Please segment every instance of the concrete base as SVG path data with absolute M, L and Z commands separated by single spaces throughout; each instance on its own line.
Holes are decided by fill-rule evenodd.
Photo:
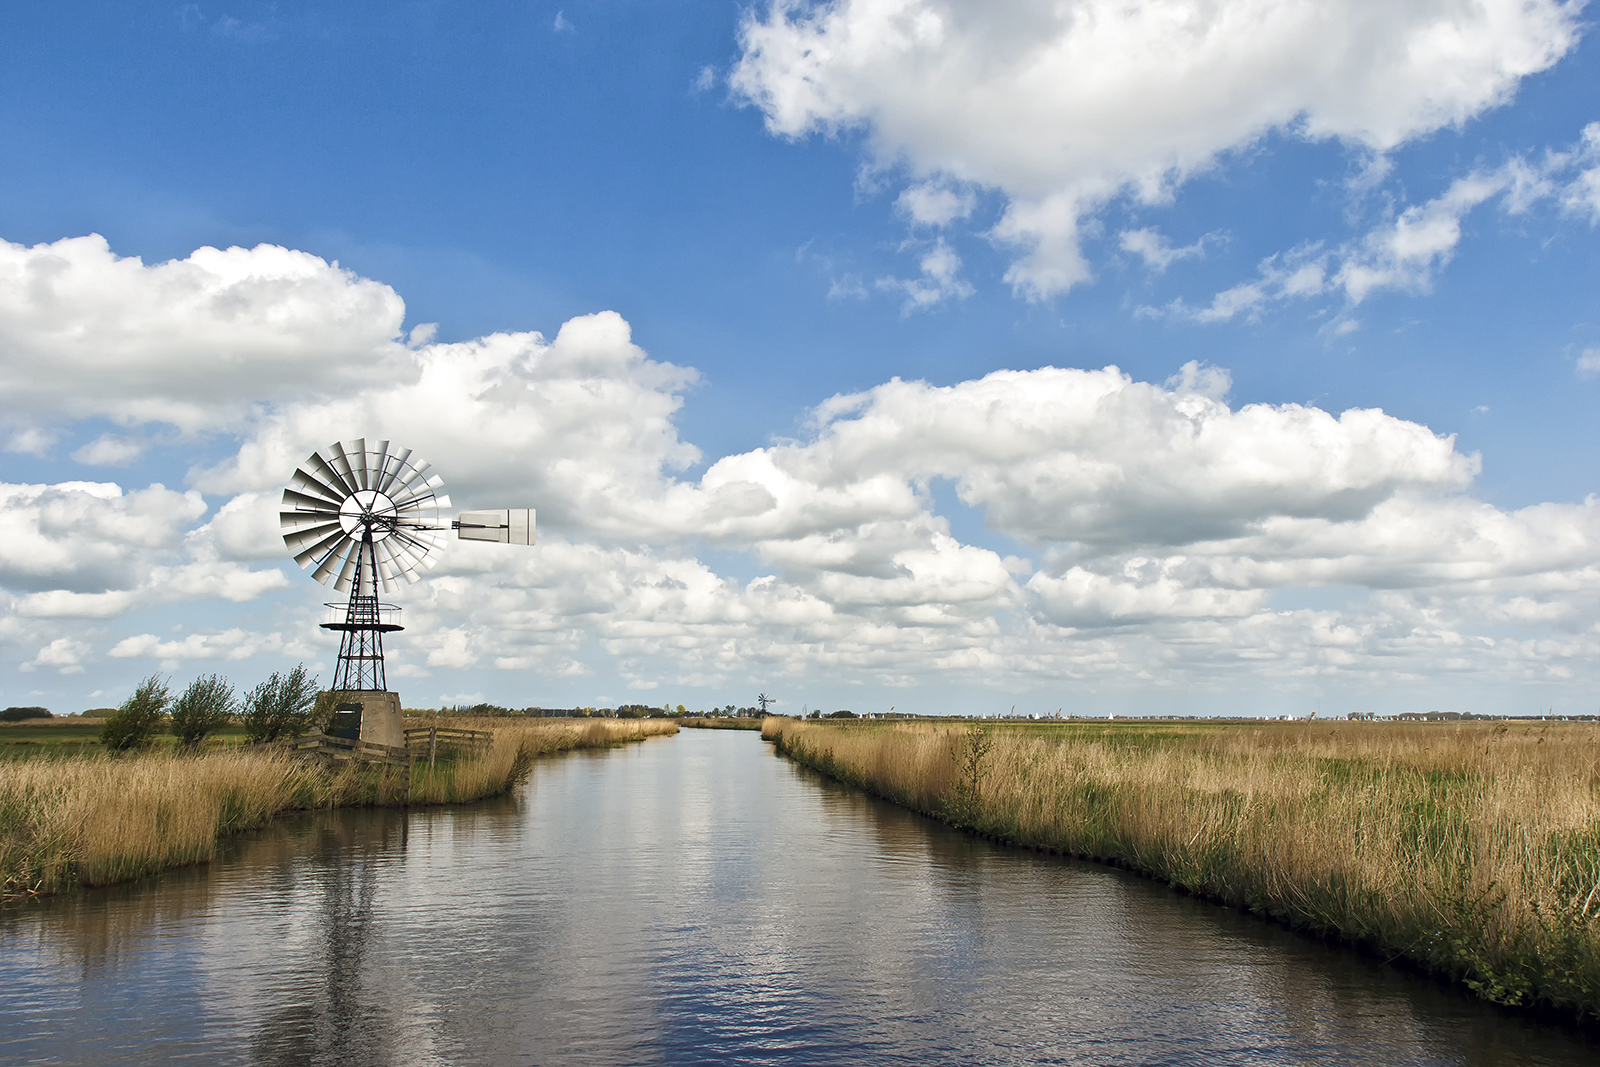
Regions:
M 344 691 L 334 695 L 334 707 L 337 717 L 341 712 L 350 713 L 359 712 L 359 741 L 403 748 L 406 744 L 400 699 L 396 692 L 362 691 Z

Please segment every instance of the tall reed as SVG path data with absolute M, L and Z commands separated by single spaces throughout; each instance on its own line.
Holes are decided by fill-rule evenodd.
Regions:
M 351 775 L 334 775 L 282 752 L 220 753 L 191 758 L 157 755 L 120 759 L 99 755 L 75 759 L 7 763 L 0 779 L 0 890 L 7 896 L 51 893 L 74 884 L 103 885 L 134 878 L 168 867 L 210 860 L 220 836 L 259 826 L 284 810 L 327 806 L 344 802 L 355 792 Z
M 678 725 L 670 719 L 577 719 L 491 720 L 465 718 L 429 718 L 430 725 L 493 730 L 495 738 L 489 752 L 471 758 L 437 763 L 431 768 L 421 761 L 413 765 L 410 793 L 410 804 L 452 803 L 503 794 L 523 776 L 535 758 L 580 748 L 604 747 L 678 733 Z
M 95 886 L 125 881 L 167 868 L 211 860 L 221 838 L 262 825 L 288 811 L 358 805 L 461 802 L 504 793 L 525 773 L 534 757 L 581 747 L 600 747 L 677 731 L 671 721 L 547 720 L 509 724 L 497 719 L 492 749 L 481 756 L 443 761 L 430 770 L 418 763 L 408 791 L 404 773 L 332 767 L 268 746 L 185 755 L 168 752 L 118 758 L 105 755 L 7 762 L 0 770 L 0 898 L 50 894 L 76 885 Z
M 1126 865 L 1195 894 L 1251 909 L 1302 929 L 1362 943 L 1462 982 L 1486 999 L 1510 1005 L 1545 1004 L 1600 1018 L 1600 728 L 1585 724 L 1411 724 L 1325 723 L 1177 727 L 1074 725 L 1040 728 L 927 723 L 824 724 L 771 719 L 762 733 L 799 762 L 956 825 L 1009 841 Z

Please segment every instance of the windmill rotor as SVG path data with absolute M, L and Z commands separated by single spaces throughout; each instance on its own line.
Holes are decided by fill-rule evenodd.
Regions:
M 363 438 L 318 450 L 296 469 L 291 485 L 284 490 L 280 518 L 284 540 L 297 563 L 317 580 L 342 592 L 353 590 L 370 574 L 385 590 L 394 588 L 397 580 L 413 583 L 434 564 L 444 539 L 438 510 L 449 506 L 449 497 L 438 493 L 444 481 L 408 449 L 393 449 L 387 440 L 369 448 Z
M 295 561 L 318 581 L 350 595 L 347 604 L 327 604 L 336 613 L 320 626 L 343 633 L 332 689 L 341 692 L 386 691 L 382 635 L 402 629 L 397 608 L 380 604 L 378 592 L 395 589 L 398 579 L 412 584 L 435 564 L 449 529 L 462 539 L 525 545 L 534 544 L 534 509 L 463 512 L 446 526 L 438 514 L 451 503 L 441 492 L 443 481 L 424 460 L 384 439 L 369 447 L 364 438 L 330 445 L 311 454 L 297 469 L 283 493 L 280 514 L 281 533 Z

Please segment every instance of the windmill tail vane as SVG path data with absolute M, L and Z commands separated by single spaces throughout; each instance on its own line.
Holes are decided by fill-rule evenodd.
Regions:
M 439 493 L 444 480 L 409 449 L 393 448 L 388 440 L 369 447 L 364 438 L 320 448 L 298 467 L 283 493 L 280 518 L 284 541 L 297 563 L 318 581 L 350 596 L 346 604 L 329 603 L 330 616 L 320 626 L 343 634 L 332 690 L 339 691 L 386 691 L 382 635 L 402 629 L 398 608 L 381 604 L 378 592 L 397 589 L 397 580 L 414 583 L 436 563 L 450 529 L 461 539 L 533 546 L 536 514 L 532 508 L 463 512 L 446 526 L 438 513 L 451 505 L 448 497 Z

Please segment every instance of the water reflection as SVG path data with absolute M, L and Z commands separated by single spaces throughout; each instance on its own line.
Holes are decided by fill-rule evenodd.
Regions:
M 516 798 L 451 811 L 335 813 L 295 820 L 233 846 L 221 861 L 132 887 L 41 902 L 0 918 L 0 1061 L 76 1063 L 436 1064 L 611 1063 L 1276 1063 L 1561 1064 L 1594 1062 L 1596 1050 L 1569 1033 L 1520 1022 L 1409 976 L 1105 868 L 996 848 L 833 785 L 774 757 L 750 734 L 692 732 L 608 753 L 580 754 L 544 763 Z
M 373 908 L 388 857 L 405 852 L 405 819 L 382 817 L 362 827 L 330 820 L 319 826 L 313 852 L 319 859 L 298 869 L 279 870 L 291 886 L 302 871 L 309 899 L 304 945 L 298 952 L 287 945 L 284 956 L 295 961 L 287 980 L 274 990 L 276 1004 L 264 1011 L 251 1046 L 253 1062 L 274 1067 L 323 1063 L 383 1063 L 392 1060 L 391 1036 L 396 1030 L 387 992 L 373 980 L 382 970 L 368 952 L 379 928 Z

